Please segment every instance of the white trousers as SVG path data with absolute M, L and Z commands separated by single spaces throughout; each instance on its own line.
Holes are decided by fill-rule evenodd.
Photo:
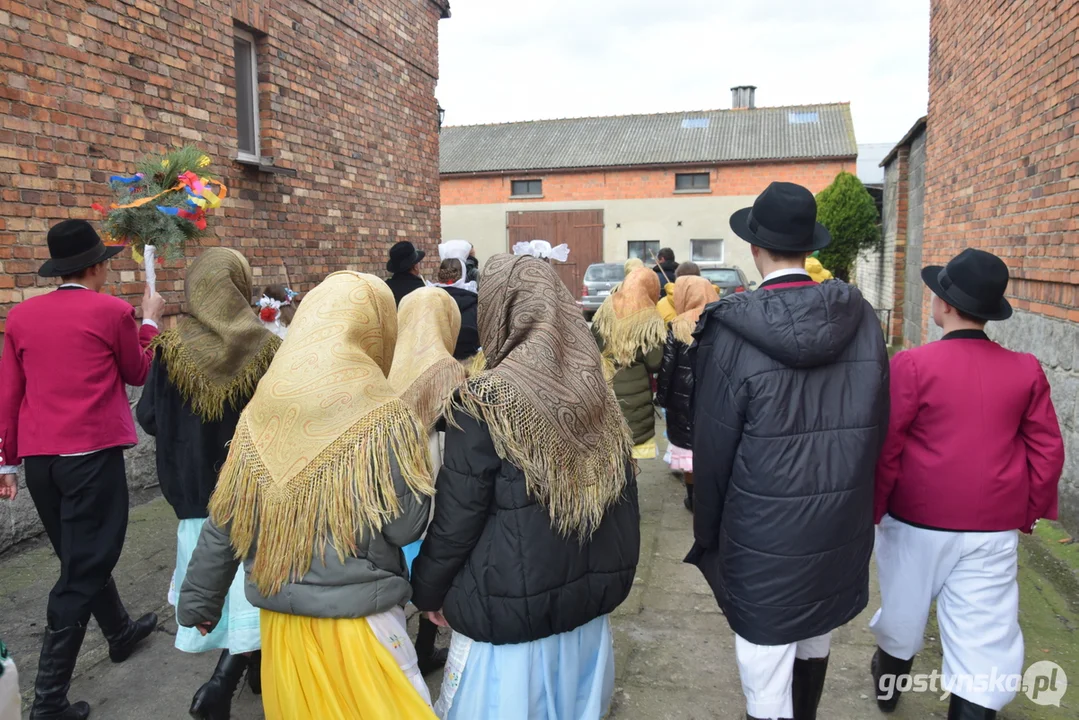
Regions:
M 943 651 L 943 688 L 981 706 L 999 711 L 1013 699 L 1016 693 L 979 679 L 1023 674 L 1024 644 L 1018 620 L 1017 550 L 1018 531 L 979 533 L 958 533 L 917 528 L 885 516 L 877 529 L 875 552 L 878 566 L 882 605 L 869 624 L 880 648 L 897 659 L 910 659 L 922 649 L 924 633 L 933 599 L 937 601 L 937 616 Z
M 746 698 L 747 712 L 752 717 L 767 720 L 793 717 L 792 692 L 793 672 L 795 659 L 810 659 L 828 657 L 830 650 L 831 633 L 785 645 L 772 646 L 756 645 L 736 635 L 736 655 L 744 694 Z
M 9 658 L 0 662 L 3 666 L 3 672 L 0 676 L 0 720 L 21 720 L 21 701 L 18 682 L 18 674 L 14 662 Z

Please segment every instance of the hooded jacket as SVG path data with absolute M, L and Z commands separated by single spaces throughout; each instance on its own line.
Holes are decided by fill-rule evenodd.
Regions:
M 673 296 L 675 285 L 674 281 L 667 283 L 664 287 L 664 292 L 662 297 L 657 304 L 657 310 L 665 322 L 669 325 L 677 315 L 673 303 Z
M 815 283 L 806 278 L 791 282 L 789 277 L 765 283 L 755 292 L 731 295 L 706 312 L 697 331 L 694 442 L 695 489 L 694 546 L 685 560 L 702 570 L 734 632 L 756 645 L 781 645 L 821 635 L 849 622 L 868 605 L 869 563 L 874 543 L 874 468 L 887 431 L 889 400 L 888 358 L 884 338 L 874 312 L 856 288 L 841 282 Z

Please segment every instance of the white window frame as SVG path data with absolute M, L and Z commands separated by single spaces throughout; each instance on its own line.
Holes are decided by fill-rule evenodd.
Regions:
M 690 260 L 693 262 L 712 262 L 725 263 L 726 244 L 724 238 L 694 238 L 690 240 Z M 699 242 L 718 242 L 720 243 L 720 258 L 717 260 L 700 258 L 696 257 L 694 250 L 694 243 Z
M 249 153 L 239 147 L 239 135 L 237 135 L 237 144 L 238 148 L 237 159 L 243 161 L 253 163 L 261 163 L 261 139 L 258 80 L 258 56 L 256 39 L 252 33 L 238 28 L 234 28 L 234 37 L 249 43 L 251 50 L 250 64 L 251 68 L 251 78 L 252 102 L 255 154 Z M 236 80 L 238 84 L 240 80 L 238 76 Z M 238 101 L 236 109 L 239 113 Z M 239 93 L 239 87 L 236 87 L 237 93 Z

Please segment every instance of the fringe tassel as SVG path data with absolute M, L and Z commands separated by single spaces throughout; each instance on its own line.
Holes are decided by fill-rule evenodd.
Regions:
M 447 357 L 430 366 L 400 395 L 401 399 L 414 409 L 420 421 L 429 432 L 442 415 L 446 399 L 467 380 L 466 371 L 459 361 L 451 357 Z
M 481 374 L 486 368 L 486 361 L 485 356 L 482 350 L 468 360 L 464 361 L 468 377 L 472 377 Z
M 605 302 L 593 317 L 593 326 L 604 342 L 603 354 L 609 357 L 617 370 L 632 365 L 637 359 L 638 353 L 646 354 L 665 342 L 667 329 L 662 318 L 654 307 L 647 308 L 621 319 L 616 316 L 611 303 Z
M 676 318 L 671 325 L 672 332 L 676 340 L 688 346 L 693 343 L 693 334 L 696 329 L 697 322 L 686 318 Z
M 222 420 L 226 403 L 236 407 L 239 402 L 252 396 L 259 381 L 269 367 L 281 343 L 278 337 L 268 333 L 263 345 L 242 370 L 227 383 L 217 383 L 211 380 L 191 356 L 176 330 L 170 330 L 157 336 L 152 345 L 155 350 L 159 348 L 167 366 L 169 380 L 178 390 L 183 400 L 190 405 L 194 413 L 207 422 Z
M 416 496 L 434 496 L 426 434 L 411 410 L 397 398 L 369 413 L 318 455 L 308 466 L 290 480 L 278 481 L 270 476 L 254 445 L 246 415 L 242 416 L 209 506 L 210 516 L 219 527 L 229 527 L 232 545 L 238 558 L 246 558 L 255 546 L 251 577 L 264 597 L 278 593 L 287 581 L 297 581 L 309 571 L 316 549 L 324 561 L 326 545 L 331 544 L 341 561 L 357 552 L 357 537 L 364 532 L 379 533 L 384 525 L 398 516 L 400 510 L 391 470 L 394 458 L 407 487 Z
M 598 529 L 607 509 L 621 498 L 626 482 L 626 463 L 630 461 L 633 446 L 628 426 L 612 392 L 608 392 L 599 441 L 582 447 L 575 446 L 561 440 L 557 432 L 531 405 L 522 393 L 508 381 L 495 373 L 487 373 L 468 382 L 452 405 L 453 410 L 460 410 L 488 425 L 497 453 L 521 469 L 525 475 L 528 494 L 548 509 L 552 527 L 563 536 L 577 535 L 585 541 Z

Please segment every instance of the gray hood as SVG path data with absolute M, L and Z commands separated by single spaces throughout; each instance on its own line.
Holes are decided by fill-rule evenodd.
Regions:
M 763 288 L 752 292 L 733 295 L 718 303 L 712 312 L 712 317 L 778 362 L 792 368 L 807 369 L 835 362 L 853 341 L 865 318 L 865 300 L 857 288 L 839 281 L 829 281 L 818 285 L 774 290 Z

